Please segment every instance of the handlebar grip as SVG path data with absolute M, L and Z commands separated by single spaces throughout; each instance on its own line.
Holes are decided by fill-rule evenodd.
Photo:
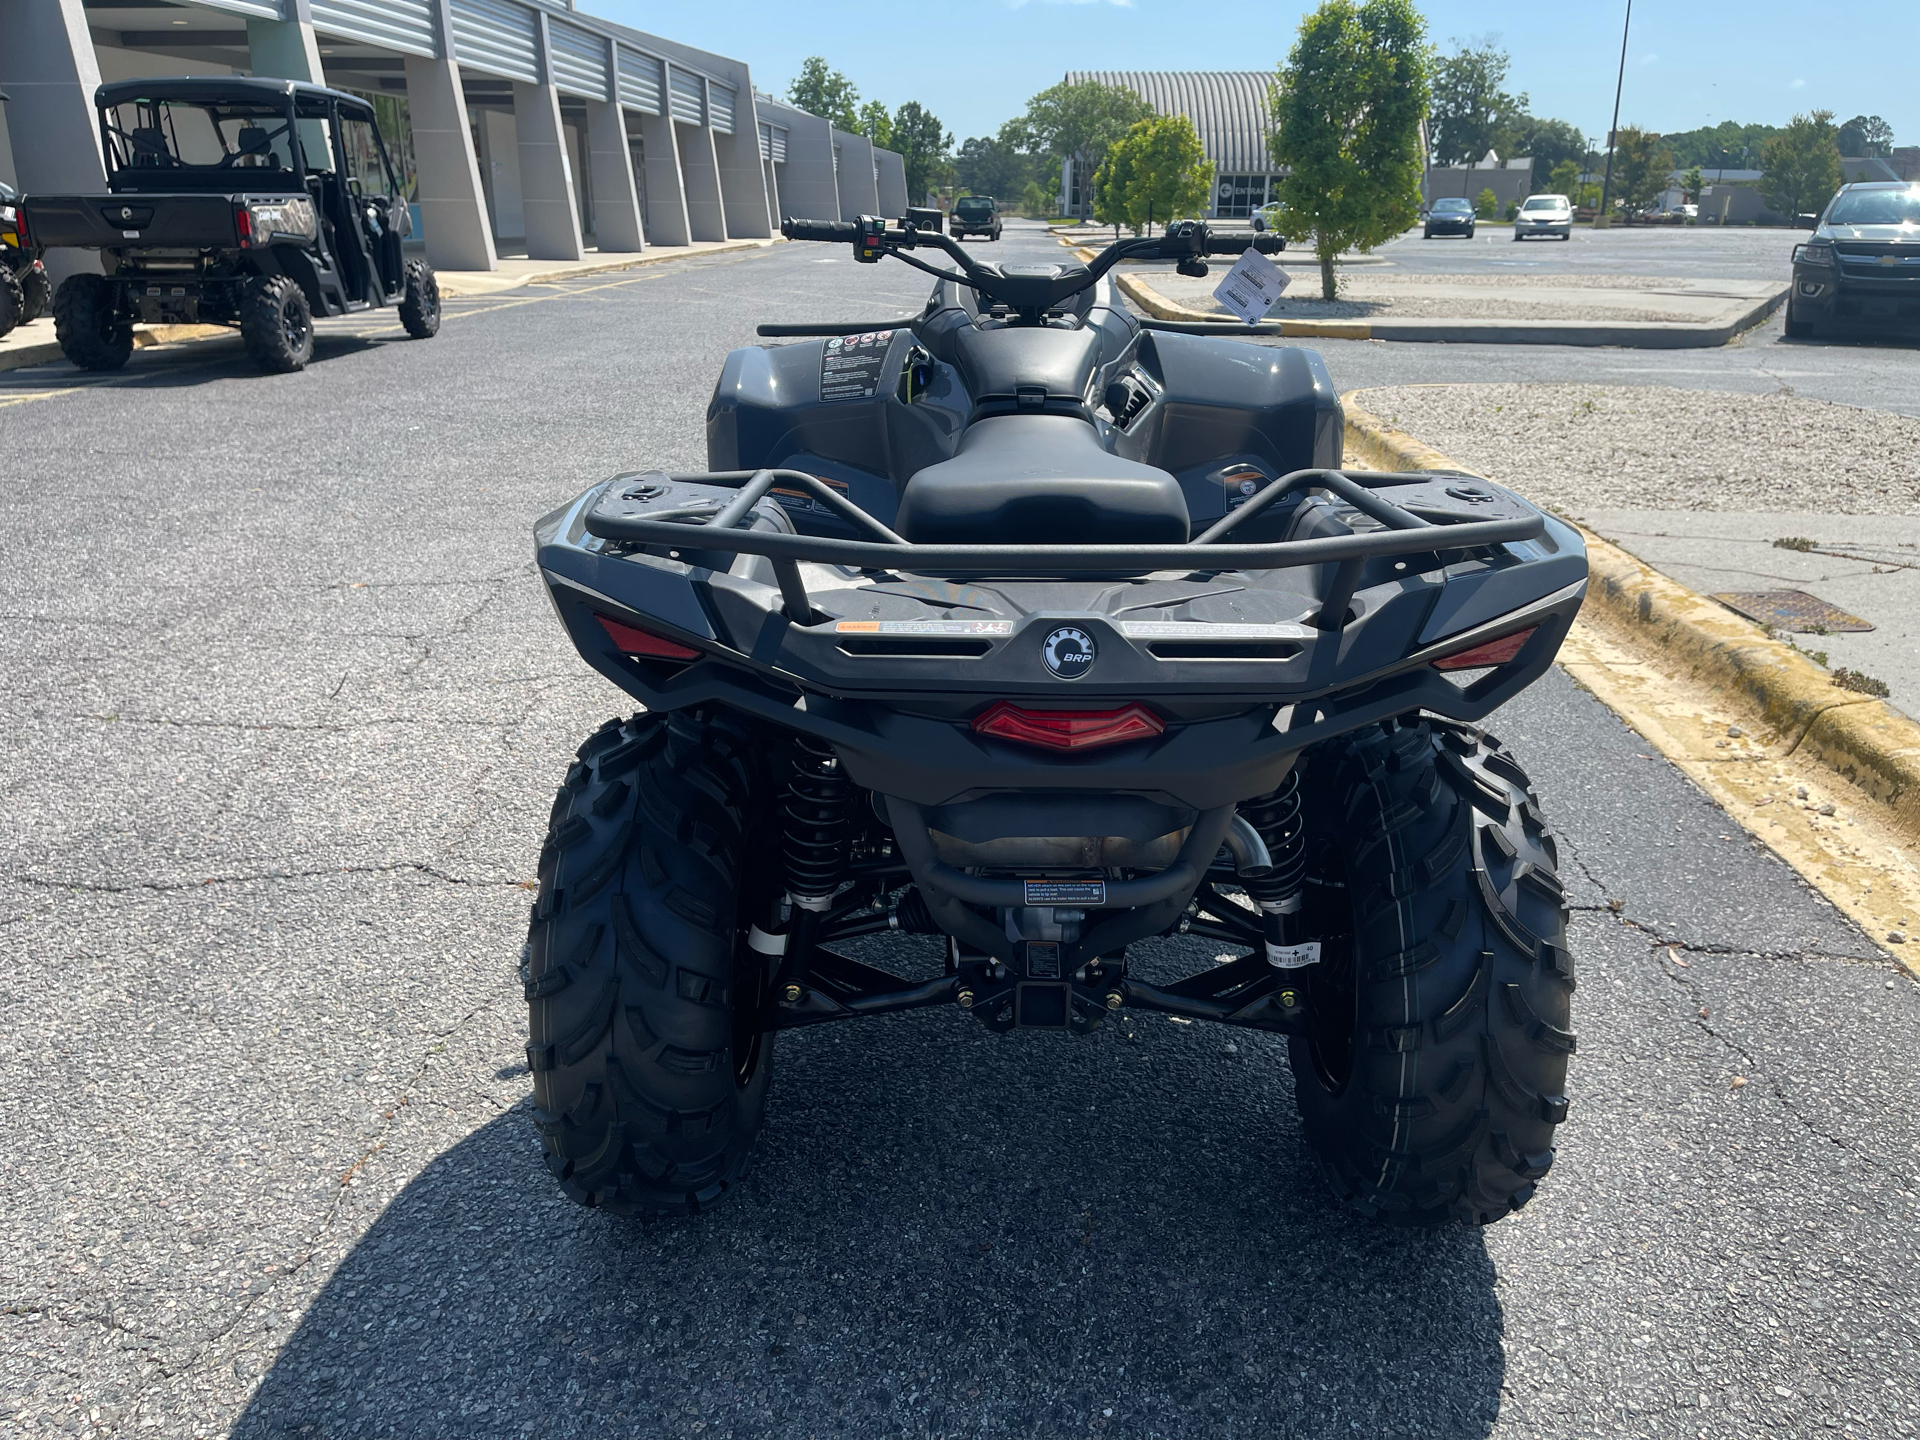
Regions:
M 781 234 L 789 240 L 852 243 L 859 238 L 860 228 L 856 222 L 824 221 L 785 217 L 781 227 Z
M 1250 248 L 1269 255 L 1284 251 L 1284 238 L 1266 233 L 1256 233 L 1250 237 L 1238 235 L 1209 235 L 1205 248 L 1206 254 L 1219 256 L 1238 255 Z

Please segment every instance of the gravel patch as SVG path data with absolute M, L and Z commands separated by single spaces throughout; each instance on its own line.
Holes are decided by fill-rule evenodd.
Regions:
M 1579 514 L 1585 508 L 1920 515 L 1920 419 L 1780 394 L 1760 395 L 1628 386 L 1483 384 L 1385 387 L 1354 392 L 1355 403 L 1467 466 L 1515 488 L 1535 501 Z

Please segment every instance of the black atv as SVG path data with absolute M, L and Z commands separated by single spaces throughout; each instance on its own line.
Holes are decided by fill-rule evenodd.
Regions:
M 6 182 L 0 182 L 0 337 L 44 314 L 50 306 L 51 290 L 40 247 L 31 243 L 20 211 L 18 194 Z
M 1306 1134 L 1341 1197 L 1388 1223 L 1498 1220 L 1532 1195 L 1565 1114 L 1573 975 L 1555 838 L 1515 757 L 1473 724 L 1546 671 L 1583 600 L 1588 568 L 1578 533 L 1503 489 L 1465 474 L 1344 471 L 1341 404 L 1316 353 L 1241 344 L 1124 313 L 1103 276 L 1121 259 L 1169 259 L 1190 275 L 1248 244 L 1193 223 L 1110 247 L 1090 264 L 983 264 L 938 231 L 938 212 L 911 212 L 904 223 L 785 221 L 787 238 L 848 244 L 865 263 L 890 255 L 937 278 L 926 308 L 911 319 L 759 330 L 826 339 L 731 353 L 708 412 L 708 474 L 621 473 L 538 522 L 537 558 L 560 619 L 586 662 L 647 707 L 588 738 L 554 803 L 523 967 L 537 1123 L 550 1169 L 575 1200 L 625 1213 L 699 1211 L 741 1176 L 764 1113 L 773 1043 L 780 1030 L 942 1005 L 998 1034 L 1018 1028 L 1089 1034 L 1126 1009 L 1286 1035 Z M 869 937 L 941 936 L 945 962 L 906 975 Z
M 98 249 L 105 274 L 70 276 L 54 297 L 56 332 L 66 358 L 88 370 L 117 370 L 132 353 L 134 323 L 218 323 L 238 326 L 255 364 L 268 372 L 298 371 L 312 356 L 315 318 L 396 305 L 405 330 L 417 339 L 433 336 L 440 325 L 440 292 L 429 264 L 402 254 L 412 215 L 368 102 L 346 93 L 294 82 L 238 77 L 119 81 L 96 90 L 110 195 L 26 196 L 22 211 L 38 246 Z

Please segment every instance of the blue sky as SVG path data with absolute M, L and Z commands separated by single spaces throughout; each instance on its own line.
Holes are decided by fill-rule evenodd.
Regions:
M 915 98 L 933 110 L 959 138 L 991 131 L 1069 69 L 1251 69 L 1275 66 L 1291 45 L 1304 7 L 1220 0 L 1198 6 L 1178 0 L 981 0 L 971 5 L 744 0 L 665 6 L 638 0 L 580 0 L 582 9 L 748 61 L 760 88 L 781 94 L 806 55 L 821 54 L 853 80 L 862 95 L 896 105 Z M 1854 0 L 1833 10 L 1778 0 L 1638 0 L 1620 119 L 1667 133 L 1727 119 L 1780 124 L 1799 111 L 1830 107 L 1841 121 L 1858 113 L 1882 115 L 1904 145 L 1920 142 L 1920 10 L 1909 0 Z M 1567 120 L 1598 136 L 1609 123 L 1624 6 L 1621 0 L 1497 0 L 1497 4 L 1434 0 L 1423 7 L 1435 41 L 1497 33 L 1514 60 L 1510 84 L 1531 94 L 1534 113 Z

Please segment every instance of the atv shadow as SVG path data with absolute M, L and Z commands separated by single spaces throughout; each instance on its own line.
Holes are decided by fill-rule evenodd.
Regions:
M 942 1011 L 784 1036 L 758 1169 L 724 1208 L 697 1220 L 632 1224 L 571 1206 L 545 1173 L 525 1103 L 438 1156 L 367 1231 L 304 1316 L 233 1433 L 239 1437 L 680 1435 L 1054 1436 L 1486 1435 L 1498 1410 L 1504 1366 L 1494 1268 L 1478 1231 L 1415 1234 L 1384 1230 L 1334 1209 L 1297 1133 L 1283 1048 L 1275 1040 L 1143 1017 L 1085 1039 L 1027 1033 L 996 1039 L 956 1014 Z

